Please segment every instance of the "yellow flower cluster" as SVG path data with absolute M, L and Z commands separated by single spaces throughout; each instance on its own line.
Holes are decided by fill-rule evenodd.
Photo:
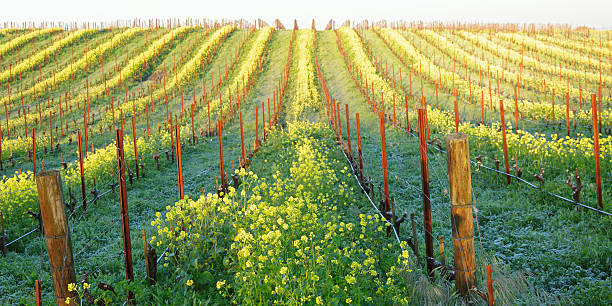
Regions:
M 537 60 L 532 57 L 523 55 L 516 51 L 506 48 L 479 34 L 467 31 L 457 31 L 459 35 L 492 53 L 515 63 L 523 63 L 525 67 L 528 67 L 540 70 L 540 69 L 544 72 L 555 75 L 561 74 L 564 78 L 569 77 L 574 78 L 580 75 L 584 78 L 584 72 L 582 72 L 562 67 L 560 68 Z M 588 81 L 599 84 L 599 74 L 597 73 L 587 72 L 586 74 Z M 607 75 L 602 81 L 607 84 L 611 83 L 612 81 Z
M 27 211 L 36 208 L 38 198 L 35 181 L 31 172 L 23 173 L 16 172 L 12 177 L 4 177 L 0 183 L 0 205 L 0 211 L 5 212 L 5 226 L 11 229 L 24 227 L 20 220 L 26 220 L 27 224 L 31 224 L 31 218 L 23 218 Z M 90 152 L 84 160 L 83 164 L 87 189 L 93 186 L 94 180 L 99 183 L 116 171 L 117 163 L 116 146 L 114 142 L 105 147 L 97 149 L 94 154 Z M 139 157 L 153 154 L 167 148 L 171 141 L 171 135 L 164 129 L 146 138 L 140 136 L 137 140 L 137 145 Z M 60 174 L 69 187 L 74 191 L 80 189 L 80 167 L 77 159 L 69 163 L 66 169 L 62 169 Z M 124 157 L 128 166 L 133 170 L 135 166 L 133 137 L 124 134 Z M 185 140 L 190 137 L 191 127 L 187 123 L 181 127 L 181 137 Z
M 375 303 L 388 304 L 394 301 L 409 301 L 410 291 L 401 275 L 409 271 L 405 255 L 385 237 L 383 228 L 387 223 L 378 215 L 370 214 L 350 215 L 348 208 L 357 204 L 358 191 L 353 191 L 349 186 L 350 175 L 339 160 L 332 159 L 336 151 L 331 130 L 323 124 L 289 123 L 288 129 L 273 132 L 266 146 L 283 149 L 281 154 L 275 156 L 279 161 L 271 179 L 258 179 L 256 175 L 243 169 L 235 170 L 241 181 L 239 189 L 230 188 L 224 198 L 209 194 L 197 200 L 186 199 L 166 208 L 165 214 L 160 213 L 151 224 L 157 229 L 157 234 L 151 242 L 159 246 L 168 246 L 168 260 L 176 274 L 189 278 L 197 264 L 199 269 L 232 271 L 228 279 L 217 280 L 216 287 L 220 293 L 238 304 L 297 303 L 335 304 L 344 303 L 370 304 Z
M 186 63 L 178 71 L 169 81 L 165 86 L 165 88 L 159 88 L 155 90 L 151 96 L 147 95 L 136 100 L 121 104 L 119 107 L 125 113 L 131 113 L 132 109 L 139 112 L 145 109 L 147 103 L 160 98 L 166 94 L 167 89 L 171 89 L 181 85 L 192 77 L 194 73 L 200 66 L 201 61 L 210 56 L 214 46 L 216 45 L 236 28 L 232 25 L 227 25 L 218 29 L 204 41 L 193 57 Z M 112 113 L 107 112 L 106 119 L 108 122 L 112 122 Z
M 50 55 L 67 45 L 89 33 L 92 33 L 99 30 L 95 29 L 83 29 L 81 30 L 76 30 L 70 33 L 63 38 L 55 42 L 50 46 L 23 60 L 12 68 L 13 69 L 5 70 L 0 74 L 0 83 L 8 79 L 13 76 L 18 75 L 22 72 L 26 71 L 45 60 Z
M 520 160 L 527 159 L 533 163 L 528 166 L 537 171 L 541 167 L 549 166 L 560 167 L 567 169 L 583 169 L 592 167 L 594 154 L 593 138 L 580 134 L 575 137 L 558 137 L 556 133 L 549 136 L 537 133 L 533 134 L 522 130 L 516 131 L 512 129 L 512 123 L 507 122 L 506 136 L 509 155 L 513 157 L 518 156 Z M 475 146 L 471 149 L 482 148 L 494 148 L 496 152 L 503 152 L 501 127 L 499 123 L 494 123 L 490 126 L 484 125 L 475 126 L 469 123 L 462 123 L 459 127 L 459 131 L 466 134 L 475 136 L 478 140 L 470 143 Z M 454 132 L 454 118 L 448 114 L 428 107 L 428 121 L 431 128 L 435 131 L 444 134 Z M 600 153 L 602 164 L 606 168 L 612 163 L 612 136 L 600 137 Z
M 20 233 L 23 229 L 34 225 L 33 220 L 27 216 L 27 211 L 30 210 L 36 211 L 38 196 L 36 185 L 32 171 L 18 173 L 17 171 L 12 177 L 3 176 L 0 186 L 0 210 L 4 215 L 4 223 L 9 235 Z
M 505 40 L 520 45 L 524 44 L 529 49 L 544 53 L 551 57 L 556 57 L 560 60 L 563 60 L 572 63 L 577 63 L 585 66 L 598 67 L 601 63 L 602 69 L 609 71 L 611 65 L 607 62 L 601 62 L 579 53 L 540 41 L 520 33 L 500 32 L 495 35 Z
M 433 31 L 425 30 L 416 31 L 417 34 L 424 38 L 429 42 L 436 45 L 441 50 L 453 56 L 464 65 L 477 72 L 480 71 L 490 74 L 491 77 L 498 76 L 503 80 L 515 85 L 519 78 L 519 74 L 499 66 L 480 59 L 476 56 L 467 52 L 461 47 Z M 568 87 L 566 82 L 557 82 L 553 79 L 547 79 L 546 86 L 550 88 L 555 88 L 557 93 L 564 93 L 569 91 L 571 97 L 579 97 L 580 93 L 579 89 L 571 85 Z M 520 74 L 520 82 L 528 88 L 541 91 L 545 82 L 526 73 Z M 485 92 L 489 92 L 486 89 L 481 87 L 480 90 L 473 89 L 474 94 L 481 90 Z
M 105 42 L 93 49 L 88 51 L 80 58 L 72 64 L 64 68 L 52 76 L 38 82 L 32 87 L 27 88 L 23 92 L 24 97 L 37 93 L 41 93 L 46 87 L 50 88 L 57 84 L 66 80 L 75 73 L 83 69 L 88 65 L 98 60 L 109 50 L 113 49 L 118 45 L 142 31 L 142 28 L 132 27 L 115 35 Z M 12 119 L 10 125 L 13 126 L 20 123 L 23 123 L 23 118 L 18 118 L 18 120 Z M 5 96 L 0 99 L 0 104 L 3 104 L 8 101 L 8 96 Z M 33 120 L 38 117 L 35 113 L 28 116 L 28 120 Z M 58 112 L 59 107 L 55 106 L 53 107 L 54 113 Z
M 219 112 L 220 103 L 229 103 L 229 97 L 227 96 L 228 90 L 234 95 L 242 89 L 242 83 L 244 79 L 245 84 L 257 69 L 257 64 L 263 55 L 263 52 L 274 30 L 272 27 L 265 27 L 258 32 L 258 33 L 253 44 L 245 56 L 241 61 L 240 65 L 237 71 L 233 73 L 234 77 L 227 84 L 227 88 L 223 89 L 222 97 L 224 101 L 220 101 L 218 97 L 210 102 L 211 113 L 215 113 Z
M 40 91 L 47 84 L 57 84 L 63 79 L 64 81 L 72 75 L 83 69 L 86 65 L 95 61 L 107 51 L 114 48 L 123 41 L 134 35 L 142 29 L 137 28 L 132 28 L 120 34 L 109 41 L 91 50 L 70 67 L 67 67 L 55 75 L 55 81 L 53 76 L 35 85 L 36 91 L 32 88 L 24 91 L 24 95 Z M 150 47 L 145 52 L 141 53 L 135 58 L 131 59 L 119 73 L 105 83 L 90 87 L 89 92 L 91 96 L 95 96 L 104 92 L 107 88 L 111 88 L 118 85 L 126 78 L 138 71 L 137 69 L 131 69 L 137 65 L 142 65 L 149 60 L 175 37 L 189 28 L 187 27 L 180 27 L 170 31 L 160 38 L 152 43 Z M 83 91 L 74 98 L 70 98 L 67 104 L 69 108 L 72 108 L 86 99 L 87 92 Z M 7 142 L 6 148 L 16 153 L 24 146 L 17 141 L 15 143 Z M 23 117 L 9 119 L 9 126 L 19 127 L 24 125 Z M 32 112 L 26 115 L 28 122 L 33 122 L 39 118 L 38 114 Z M 53 105 L 53 114 L 59 113 L 59 105 Z M 49 112 L 42 112 L 42 117 L 46 119 L 49 116 Z M 0 98 L 0 102 L 4 102 L 8 101 L 8 96 Z M 2 145 L 5 146 L 5 140 Z
M 25 140 L 18 136 L 17 138 L 9 139 L 3 139 L 2 144 L 3 150 L 11 152 L 15 154 L 22 154 L 26 153 L 28 149 L 31 149 L 31 140 Z M 36 141 L 37 147 L 50 146 L 50 137 L 47 135 L 38 135 Z M 20 127 L 24 125 L 23 117 L 18 118 L 9 119 L 9 125 L 12 127 Z M 86 93 L 81 93 L 77 98 L 70 99 L 68 104 L 74 106 L 78 103 L 78 101 L 82 102 L 85 98 Z M 28 122 L 33 122 L 40 117 L 37 113 L 32 112 L 26 115 Z M 104 83 L 98 86 L 90 88 L 90 92 L 91 96 L 95 95 L 94 89 L 103 91 Z M 54 105 L 54 112 L 56 115 L 59 111 L 59 105 Z M 118 40 L 108 48 L 115 48 L 120 41 Z M 46 119 L 49 115 L 48 112 L 42 112 L 42 117 Z M 97 52 L 91 53 L 92 57 L 96 57 L 99 51 L 101 55 L 101 49 Z M 117 79 L 115 85 L 119 84 L 120 80 Z M 114 79 L 119 78 L 120 77 L 116 75 Z M 105 114 L 112 114 L 110 111 Z M 84 65 L 85 61 L 80 63 Z M 153 43 L 161 41 L 157 40 Z M 106 84 L 111 84 L 110 81 Z M 8 97 L 2 97 L 5 98 L 8 100 Z M 64 72 L 68 73 L 67 71 L 63 70 Z M 119 35 L 127 33 L 125 32 Z M 80 59 L 84 61 L 84 58 Z M 67 78 L 70 76 L 64 76 Z M 97 50 L 95 49 L 91 51 Z
M 313 60 L 314 50 L 314 31 L 310 29 L 304 29 L 297 32 L 296 47 L 296 53 L 297 61 L 296 72 L 294 82 L 295 90 L 294 95 L 288 108 L 288 112 L 289 120 L 294 121 L 301 119 L 307 110 L 315 111 L 322 108 L 322 104 L 320 100 L 319 94 L 315 85 L 315 76 Z
M 549 137 L 542 134 L 532 134 L 521 130 L 517 132 L 512 129 L 512 123 L 507 123 L 507 140 L 510 156 L 517 157 L 521 160 L 525 159 L 534 162 L 528 165 L 535 172 L 546 166 L 562 167 L 566 169 L 587 168 L 593 164 L 593 157 L 594 145 L 591 137 L 580 134 L 573 138 L 568 137 L 558 138 L 556 134 Z M 491 126 L 482 125 L 476 126 L 469 123 L 460 124 L 459 131 L 470 135 L 477 136 L 478 141 L 473 142 L 473 149 L 480 148 L 492 149 L 497 152 L 502 152 L 502 136 L 499 123 L 495 123 Z M 428 106 L 428 119 L 429 125 L 433 132 L 445 134 L 454 132 L 454 119 L 452 115 L 432 108 Z M 401 36 L 397 31 L 389 29 L 380 29 L 382 36 L 388 35 L 389 39 L 396 38 L 394 45 L 399 46 L 405 45 L 408 56 L 412 54 L 414 58 L 420 58 L 418 51 Z M 612 161 L 612 136 L 600 138 L 601 159 L 605 169 Z M 527 167 L 523 164 L 522 169 Z
M 117 74 L 106 82 L 90 88 L 89 91 L 90 96 L 95 96 L 104 92 L 108 88 L 112 88 L 118 85 L 142 69 L 143 66 L 165 47 L 172 42 L 174 38 L 183 33 L 194 28 L 190 26 L 183 26 L 172 29 L 167 33 L 152 43 L 148 48 L 126 63 L 122 70 Z M 82 92 L 78 96 L 70 100 L 70 103 L 76 103 L 76 101 L 82 101 L 86 99 L 86 92 Z
M 58 28 L 48 28 L 42 29 L 35 30 L 19 36 L 1 45 L 0 46 L 0 56 L 21 45 L 39 36 L 55 32 L 61 30 Z
M 384 100 L 386 109 L 391 109 L 394 94 L 395 94 L 397 101 L 403 101 L 403 93 L 396 91 L 377 73 L 376 67 L 373 65 L 368 56 L 359 37 L 352 28 L 347 27 L 343 27 L 338 30 L 343 47 L 353 65 L 354 65 L 363 73 L 368 84 L 368 88 L 374 88 L 374 97 L 377 102 L 380 102 L 381 94 L 384 98 Z M 398 110 L 403 109 L 404 108 L 398 108 Z
M 609 58 L 612 54 L 612 50 L 605 48 L 597 46 L 597 44 L 592 42 L 588 43 L 588 45 L 584 42 L 579 42 L 569 39 L 562 37 L 556 37 L 548 35 L 537 34 L 536 37 L 537 39 L 567 48 L 576 50 L 582 53 L 589 53 L 593 56 Z
M 456 89 L 460 97 L 469 97 L 470 93 L 470 85 L 473 93 L 484 92 L 488 92 L 488 88 L 485 88 L 475 83 L 470 84 L 457 74 L 438 66 L 427 57 L 420 53 L 416 47 L 397 31 L 389 28 L 384 28 L 377 30 L 384 40 L 388 42 L 395 49 L 412 59 L 414 71 L 419 71 L 419 65 L 426 67 L 431 67 L 438 72 L 431 73 L 431 79 L 445 89 L 451 92 Z M 518 102 L 520 113 L 527 114 L 534 119 L 547 120 L 552 117 L 553 108 L 551 104 L 527 101 L 526 99 L 520 99 Z M 575 113 L 570 111 L 569 116 L 571 120 L 575 119 L 577 122 L 589 124 L 590 120 L 590 111 L 586 110 Z M 502 100 L 506 110 L 513 110 L 515 106 L 514 100 L 494 93 L 492 95 L 493 104 L 497 105 L 498 101 Z M 603 124 L 607 124 L 612 123 L 612 112 L 607 110 L 602 112 L 602 120 Z M 556 114 L 565 114 L 566 107 L 562 102 L 555 106 Z M 422 77 L 426 74 L 421 72 Z

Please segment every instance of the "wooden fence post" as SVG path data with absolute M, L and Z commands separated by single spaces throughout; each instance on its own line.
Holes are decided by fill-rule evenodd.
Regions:
M 443 236 L 439 236 L 438 239 L 439 248 L 440 256 L 440 262 L 442 266 L 444 266 L 446 265 L 445 258 L 444 239 L 444 237 Z
M 492 274 L 492 270 L 490 265 L 487 265 L 486 268 L 488 295 L 487 294 L 488 300 L 488 304 L 489 306 L 493 306 L 495 302 L 494 295 L 493 283 Z
M 388 184 L 387 160 L 386 144 L 385 129 L 385 123 L 384 113 L 380 112 L 378 114 L 380 121 L 381 148 L 383 175 L 384 197 L 384 201 L 383 213 L 386 217 L 390 209 L 389 187 Z
M 44 229 L 51 273 L 52 275 L 57 305 L 66 305 L 66 298 L 75 296 L 74 294 L 68 291 L 68 284 L 76 282 L 76 279 L 70 233 L 64 206 L 64 201 L 59 170 L 48 170 L 39 172 L 35 177 L 36 181 L 39 199 L 41 217 Z
M 218 122 L 218 131 L 219 151 L 220 172 L 221 184 L 221 191 L 226 192 L 225 174 L 223 156 L 223 152 L 222 131 L 222 122 L 220 119 Z M 264 119 L 264 123 L 265 125 L 265 121 Z M 265 132 L 264 135 L 265 137 Z
M 41 290 L 40 285 L 40 280 L 35 280 L 35 284 L 36 300 L 36 306 L 42 306 Z
M 409 96 L 405 95 L 405 104 L 406 122 L 406 129 L 409 133 L 411 129 L 410 128 L 409 114 L 408 101 L 408 97 Z
M 191 114 L 192 132 L 192 139 L 194 146 L 196 142 L 195 128 L 194 117 L 194 104 L 192 104 L 191 107 Z M 195 102 L 195 99 L 194 100 Z
M 363 159 L 361 141 L 360 126 L 359 113 L 356 113 L 356 127 L 357 131 L 358 151 L 358 155 L 360 172 L 363 177 Z
M 87 147 L 88 141 L 88 131 L 87 114 L 85 110 L 84 111 L 84 141 L 85 155 L 83 156 L 87 157 L 88 149 L 88 145 Z
M 596 190 L 598 206 L 600 210 L 603 210 L 602 185 L 601 179 L 600 158 L 599 136 L 598 121 L 598 116 L 596 95 L 592 93 L 592 114 L 593 130 L 594 152 L 595 165 L 596 177 Z
M 504 158 L 506 173 L 507 184 L 509 185 L 511 181 L 509 174 L 509 166 L 508 153 L 506 135 L 506 127 L 505 122 L 504 109 L 503 100 L 500 100 L 500 115 L 501 123 L 502 137 L 504 153 Z
M 350 130 L 349 111 L 348 104 L 345 104 L 346 118 L 347 139 L 347 152 L 349 159 L 351 159 L 352 161 L 351 142 Z
M 460 294 L 467 298 L 469 293 L 469 289 L 476 285 L 475 270 L 475 257 L 474 240 L 473 219 L 472 212 L 473 208 L 468 136 L 461 133 L 457 133 L 446 136 L 447 157 L 449 181 L 451 205 L 451 220 L 455 269 L 455 275 L 456 287 Z
M 176 158 L 177 166 L 178 182 L 179 196 L 179 200 L 182 200 L 184 197 L 184 192 L 182 164 L 181 142 L 180 141 L 180 126 L 177 124 L 175 127 L 176 142 L 177 160 Z
M 418 123 L 419 127 L 418 131 L 422 182 L 422 195 L 424 219 L 424 229 L 426 253 L 426 265 L 429 277 L 433 277 L 434 262 L 433 261 L 433 236 L 432 232 L 431 209 L 429 185 L 429 175 L 427 151 L 426 132 L 426 127 L 425 108 L 418 108 Z
M 266 133 L 265 110 L 265 104 L 266 103 L 262 102 L 262 127 L 263 139 L 264 143 L 266 139 Z
M 32 131 L 32 146 L 33 164 L 33 174 L 36 175 L 36 141 L 35 128 L 33 128 Z
M 156 271 L 157 270 L 156 263 L 156 255 L 154 251 L 151 247 L 146 241 L 146 237 L 144 229 L 142 229 L 142 238 L 144 254 L 145 264 L 146 275 L 146 279 L 149 285 L 153 285 L 157 282 Z
M 83 209 L 85 212 L 87 207 L 86 204 L 87 204 L 86 199 L 85 185 L 84 176 L 83 157 L 82 140 L 81 133 L 82 132 L 78 131 L 78 147 L 79 163 L 80 175 L 81 187 L 82 195 Z
M 255 151 L 257 151 L 259 147 L 259 127 L 258 122 L 259 118 L 258 111 L 258 107 L 256 104 L 256 109 L 255 118 L 256 116 L 255 133 L 256 137 L 255 142 Z
M 124 145 L 123 142 L 123 134 L 122 130 L 117 130 L 116 133 L 117 158 L 118 162 L 118 180 L 119 184 L 120 206 L 122 226 L 122 231 L 125 265 L 126 275 L 126 279 L 130 281 L 134 281 L 133 267 L 132 262 L 131 242 L 130 235 L 128 210 L 127 195 L 125 173 Z M 134 301 L 134 293 L 130 291 L 128 293 L 128 301 Z
M 244 143 L 243 124 L 242 111 L 240 111 L 239 114 L 240 127 L 241 147 L 241 159 L 240 166 L 242 167 L 246 167 L 246 153 Z

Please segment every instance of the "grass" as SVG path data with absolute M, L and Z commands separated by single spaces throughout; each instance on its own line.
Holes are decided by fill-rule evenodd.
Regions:
M 121 234 L 118 198 L 115 193 L 101 198 L 96 204 L 90 206 L 87 213 L 70 224 L 75 258 L 75 266 L 79 278 L 87 271 L 90 276 L 90 282 L 99 281 L 115 284 L 124 278 L 123 272 Z M 128 185 L 128 203 L 130 210 L 131 235 L 135 273 L 136 277 L 142 277 L 144 270 L 144 262 L 142 254 L 140 230 L 145 229 L 149 237 L 152 229 L 149 224 L 156 212 L 173 203 L 178 199 L 178 192 L 175 163 L 165 160 L 164 154 L 160 154 L 160 171 L 156 170 L 152 157 L 145 161 L 148 165 L 145 178 L 135 181 L 133 186 Z M 40 248 L 40 238 L 26 238 L 10 249 L 9 256 L 0 258 L 0 268 L 8 273 L 1 275 L 0 303 L 26 303 L 34 298 L 31 288 L 34 279 L 41 279 L 45 294 L 45 303 L 52 301 L 52 285 L 45 250 Z M 185 195 L 197 196 L 202 190 L 213 191 L 215 177 L 219 176 L 218 147 L 217 136 L 207 139 L 202 139 L 195 147 L 187 146 L 183 148 L 183 174 L 185 178 Z M 230 167 L 232 160 L 237 161 L 240 154 L 240 141 L 237 121 L 224 126 L 224 151 L 226 167 Z M 271 68 L 263 70 L 261 77 L 266 80 L 278 74 L 279 67 L 275 60 L 281 55 L 286 56 L 287 34 L 273 38 L 269 52 L 273 55 L 266 65 Z M 251 92 L 253 99 L 265 95 L 271 95 L 265 84 L 257 85 L 258 92 Z M 245 122 L 252 125 L 255 117 L 245 117 Z M 42 270 L 38 264 L 42 260 Z M 158 272 L 163 275 L 163 267 Z M 157 250 L 159 255 L 164 250 Z M 109 173 L 110 177 L 117 175 Z
M 472 171 L 472 183 L 481 237 L 477 236 L 477 256 L 495 256 L 510 266 L 513 271 L 523 271 L 529 280 L 539 288 L 576 303 L 586 303 L 610 300 L 609 274 L 611 263 L 608 259 L 612 245 L 609 218 L 562 205 L 523 186 L 514 183 L 509 187 L 505 187 L 501 179 L 473 166 Z M 344 68 L 333 33 L 321 32 L 319 46 L 322 69 L 332 93 L 341 103 L 348 103 L 351 112 L 360 112 L 363 151 L 367 172 L 377 182 L 382 182 L 379 130 L 378 119 L 371 112 Z M 418 229 L 422 227 L 422 215 L 420 191 L 420 178 L 417 139 L 387 125 L 387 142 L 390 189 L 400 211 L 414 212 L 417 216 Z M 447 189 L 445 156 L 430 151 L 429 155 L 432 205 L 432 214 L 434 237 L 443 236 L 445 241 L 450 241 L 450 211 L 448 199 L 443 192 Z M 601 288 L 600 294 L 593 297 L 589 288 Z M 563 267 L 571 267 L 573 273 L 568 273 Z M 351 119 L 352 131 L 356 128 Z M 440 138 L 444 135 L 431 135 Z M 418 245 L 425 245 L 423 240 Z
M 472 182 L 477 215 L 476 238 L 479 289 L 485 289 L 484 264 L 493 265 L 496 297 L 499 304 L 612 304 L 611 262 L 612 238 L 610 218 L 574 209 L 516 183 L 506 187 L 502 178 L 472 166 Z M 176 274 L 172 267 L 158 266 L 159 284 L 152 288 L 144 287 L 144 265 L 140 231 L 144 229 L 148 238 L 156 234 L 156 229 L 150 225 L 156 214 L 178 200 L 176 165 L 161 153 L 159 171 L 155 170 L 154 161 L 148 157 L 145 177 L 128 186 L 132 248 L 137 284 L 134 289 L 139 303 L 148 304 L 180 303 L 225 304 L 238 300 L 236 293 L 221 296 L 215 285 L 218 279 L 232 280 L 235 276 L 232 271 L 221 269 L 206 271 L 195 269 L 189 272 L 196 282 L 197 291 L 184 286 L 187 274 Z M 90 283 L 105 282 L 115 286 L 120 296 L 124 296 L 129 287 L 124 278 L 118 196 L 111 193 L 91 205 L 87 213 L 70 222 L 78 280 L 87 271 Z M 362 139 L 366 173 L 375 182 L 382 182 L 379 119 L 371 112 L 347 71 L 336 45 L 336 36 L 332 31 L 319 32 L 318 52 L 322 71 L 332 94 L 340 103 L 349 105 L 351 134 L 356 145 L 354 112 L 360 113 Z M 45 304 L 52 304 L 53 294 L 46 252 L 40 237 L 38 233 L 11 246 L 8 256 L 0 258 L 0 304 L 31 304 L 34 298 L 32 286 L 35 279 L 41 279 Z M 391 126 L 386 126 L 390 189 L 399 211 L 416 214 L 420 253 L 424 254 L 422 205 L 420 193 L 420 165 L 417 139 Z M 246 145 L 254 143 L 255 107 L 272 95 L 285 63 L 291 31 L 278 31 L 273 34 L 262 72 L 243 106 L 244 132 Z M 202 191 L 212 192 L 219 173 L 217 137 L 205 137 L 194 145 L 186 145 L 183 149 L 183 168 L 186 194 L 195 199 Z M 447 262 L 452 262 L 449 200 L 446 194 L 446 156 L 429 151 L 433 229 L 434 237 L 442 236 L 447 243 L 446 254 Z M 434 284 L 430 282 L 412 254 L 410 266 L 415 271 L 397 278 L 410 285 L 413 304 L 460 304 L 452 284 L 437 278 Z M 289 177 L 293 145 L 274 135 L 255 157 L 250 169 L 270 181 L 276 176 Z M 196 93 L 201 92 L 201 77 L 205 78 L 208 87 L 212 70 L 216 79 L 219 65 L 223 66 L 233 55 L 245 31 L 241 30 L 229 36 L 198 78 Z M 240 154 L 239 125 L 237 119 L 224 126 L 223 140 L 226 169 L 230 172 L 232 160 L 236 165 Z M 329 130 L 322 128 L 322 132 L 310 135 L 325 152 L 331 162 L 333 174 L 343 173 L 345 163 Z M 342 217 L 354 221 L 360 213 L 371 213 L 371 207 L 359 193 L 355 192 L 350 196 L 354 201 L 342 208 Z M 369 43 L 391 63 L 401 64 L 379 38 L 366 33 Z M 291 103 L 295 92 L 294 76 L 299 51 L 294 44 L 290 81 L 285 103 Z M 157 70 L 175 54 L 181 54 L 176 43 L 155 64 Z M 49 154 L 42 157 L 47 168 L 58 165 L 59 156 Z M 322 122 L 326 115 L 320 111 L 307 114 L 306 119 L 315 122 Z M 111 134 L 91 136 L 97 146 L 112 139 Z M 150 120 L 158 123 L 166 118 L 160 107 Z M 450 96 L 440 94 L 441 106 L 448 107 L 452 105 Z M 403 224 L 399 235 L 404 241 L 410 236 L 407 224 Z M 201 116 L 196 118 L 197 128 L 204 129 L 208 118 Z M 171 109 L 176 110 L 181 107 L 179 97 L 169 101 Z M 132 80 L 127 86 L 138 90 L 139 82 Z M 73 160 L 76 156 L 65 151 L 64 160 Z M 22 162 L 16 168 L 30 168 L 32 163 Z M 184 45 L 198 34 L 191 34 L 179 45 Z M 287 125 L 283 108 L 280 127 Z M 430 94 L 435 89 L 424 83 L 426 93 Z M 354 181 L 346 179 L 348 185 L 358 191 Z M 104 102 L 96 106 L 96 112 L 103 111 Z M 144 118 L 139 117 L 138 128 L 144 127 Z M 184 96 L 192 97 L 189 85 Z M 165 248 L 156 247 L 158 257 Z M 438 249 L 434 246 L 434 257 L 439 258 Z M 143 36 L 138 35 L 130 43 L 141 40 Z M 228 249 L 223 256 L 232 256 Z M 441 139 L 445 135 L 431 135 Z M 109 177 L 116 177 L 116 173 L 109 173 Z M 98 297 L 100 290 L 93 290 Z

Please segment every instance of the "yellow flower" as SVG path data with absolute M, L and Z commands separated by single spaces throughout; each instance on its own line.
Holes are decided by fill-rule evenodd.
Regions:
M 322 305 L 323 303 L 322 297 L 321 296 L 317 296 L 316 300 L 316 304 L 318 305 Z
M 71 301 L 70 297 L 67 297 L 65 301 L 65 304 L 70 304 L 70 299 Z
M 224 280 L 222 281 L 218 281 L 216 285 L 216 288 L 219 290 L 225 285 L 226 281 Z
M 348 275 L 346 276 L 345 277 L 345 281 L 346 279 L 347 283 L 352 285 L 356 284 L 356 278 L 352 276 Z
M 190 287 L 191 286 L 193 285 L 193 280 L 189 279 L 186 283 L 186 285 Z
M 284 275 L 285 274 L 287 273 L 287 267 L 281 267 L 280 272 L 280 273 Z
M 74 283 L 69 283 L 68 286 L 68 291 L 71 292 L 75 291 L 76 289 L 76 284 Z
M 347 298 L 346 301 L 347 304 L 351 304 L 352 303 L 352 299 L 351 298 Z
M 84 284 L 83 282 L 83 288 L 85 289 L 89 289 L 90 288 L 90 284 L 89 284 L 85 282 Z

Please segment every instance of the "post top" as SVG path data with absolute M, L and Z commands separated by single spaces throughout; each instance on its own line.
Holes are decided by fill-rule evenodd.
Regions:
M 451 133 L 446 136 L 446 141 L 454 141 L 468 139 L 468 135 L 463 133 Z
M 47 169 L 49 170 L 45 170 L 37 172 L 35 176 L 36 178 L 40 177 L 49 176 L 58 176 L 60 171 L 56 169 Z

